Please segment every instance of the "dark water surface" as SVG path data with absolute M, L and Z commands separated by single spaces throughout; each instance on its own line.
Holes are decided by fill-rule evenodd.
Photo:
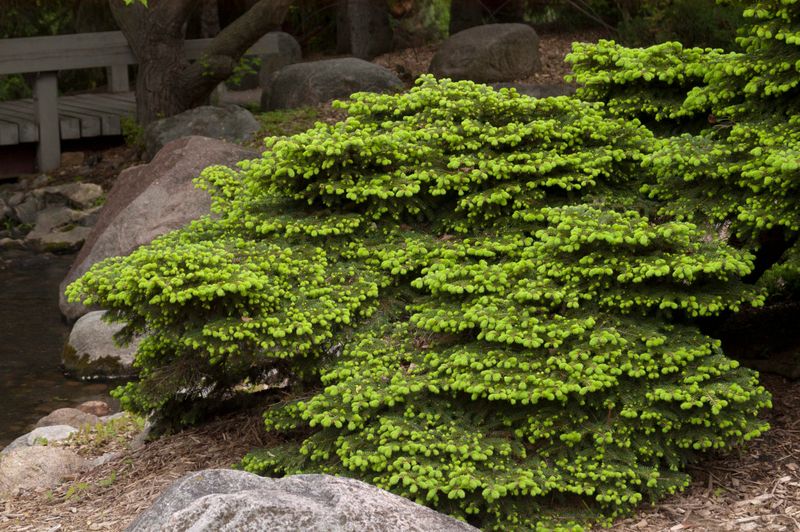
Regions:
M 88 383 L 66 378 L 60 367 L 62 349 L 69 332 L 68 326 L 63 323 L 58 306 L 58 286 L 68 270 L 74 255 L 61 256 L 17 251 L 0 252 L 0 447 L 32 428 L 37 420 L 57 408 L 76 406 L 86 400 L 108 400 L 109 385 L 104 383 Z

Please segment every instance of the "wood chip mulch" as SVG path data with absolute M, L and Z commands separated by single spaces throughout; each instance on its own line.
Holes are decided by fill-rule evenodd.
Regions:
M 800 381 L 790 382 L 781 377 L 762 375 L 762 383 L 773 395 L 773 409 L 764 415 L 772 427 L 767 433 L 733 453 L 711 457 L 691 468 L 694 483 L 684 492 L 664 500 L 652 507 L 643 507 L 634 516 L 617 521 L 610 530 L 617 532 L 667 531 L 715 532 L 720 531 L 800 531 Z
M 123 530 L 164 491 L 170 483 L 190 472 L 210 468 L 230 468 L 252 449 L 267 445 L 260 412 L 229 416 L 177 434 L 160 438 L 137 449 L 124 451 L 114 460 L 89 470 L 51 491 L 42 490 L 19 494 L 15 498 L 0 502 L 0 530 L 12 532 L 113 531 Z
M 564 83 L 564 76 L 570 73 L 570 66 L 563 60 L 570 51 L 573 42 L 596 42 L 600 39 L 607 37 L 604 33 L 594 30 L 578 32 L 559 33 L 539 32 L 540 42 L 539 48 L 542 67 L 538 72 L 524 79 L 516 80 L 522 83 L 547 85 Z M 382 55 L 374 59 L 373 62 L 394 71 L 403 81 L 409 84 L 422 74 L 427 72 L 432 59 L 439 47 L 440 43 L 406 49 Z
M 230 467 L 251 449 L 269 445 L 269 439 L 263 432 L 261 416 L 256 413 L 235 415 L 153 441 L 138 449 L 123 451 L 118 458 L 88 471 L 49 492 L 42 490 L 19 494 L 14 498 L 0 503 L 0 530 L 15 532 L 110 530 L 122 530 L 172 482 L 189 472 L 209 468 Z M 771 430 L 748 445 L 724 455 L 713 456 L 691 468 L 694 482 L 686 492 L 666 499 L 653 506 L 643 506 L 634 516 L 619 520 L 610 529 L 615 532 L 678 531 L 706 532 L 727 531 L 800 531 L 800 386 L 800 382 L 789 382 L 782 378 L 764 375 L 763 382 L 774 395 L 774 408 L 764 414 L 772 426 Z

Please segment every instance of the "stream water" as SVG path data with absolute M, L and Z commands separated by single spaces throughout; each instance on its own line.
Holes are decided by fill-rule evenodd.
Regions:
M 62 320 L 58 305 L 58 287 L 68 270 L 73 257 L 17 251 L 0 252 L 0 448 L 18 436 L 31 429 L 39 418 L 58 408 L 76 406 L 86 400 L 108 400 L 109 384 L 82 382 L 65 377 L 60 367 L 61 352 L 70 329 Z

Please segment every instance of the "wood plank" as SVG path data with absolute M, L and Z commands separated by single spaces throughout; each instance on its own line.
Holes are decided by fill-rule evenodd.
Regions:
M 39 126 L 39 140 L 37 152 L 38 170 L 44 172 L 59 168 L 61 158 L 59 130 L 59 120 L 57 104 L 57 72 L 47 72 L 38 74 L 35 82 L 34 91 L 35 98 L 34 102 L 36 122 Z
M 135 98 L 133 96 L 131 92 L 129 96 L 125 94 L 115 94 L 103 93 L 94 95 L 93 101 L 102 102 L 106 103 L 106 104 L 115 106 L 121 112 L 135 112 L 136 106 Z
M 34 103 L 33 99 L 27 99 L 23 100 L 18 100 L 11 102 L 4 102 L 0 103 L 0 111 L 6 115 L 14 115 L 20 118 L 27 119 L 36 124 L 37 129 L 40 129 L 36 121 Z M 77 118 L 65 116 L 59 117 L 59 130 L 62 139 L 75 139 L 80 138 L 80 122 Z M 68 136 L 64 136 L 65 132 Z
M 5 112 L 3 109 L 0 109 L 0 120 L 16 124 L 18 129 L 19 143 L 38 142 L 38 128 L 35 123 L 33 116 L 29 116 L 21 117 L 15 114 Z
M 97 32 L 91 33 L 10 39 L 0 40 L 0 74 L 6 74 L 64 70 L 99 67 L 121 64 L 134 64 L 136 60 L 122 32 Z
M 80 138 L 86 138 L 100 136 L 102 131 L 100 118 L 96 116 L 80 112 L 59 101 L 58 104 L 58 109 L 59 117 L 69 117 L 76 118 L 79 122 Z
M 106 111 L 112 110 L 116 113 L 123 112 L 127 113 L 133 111 L 135 112 L 136 106 L 135 97 L 133 93 L 118 94 L 97 93 L 68 96 L 63 98 L 82 105 L 98 105 Z
M 123 34 L 117 31 L 9 39 L 0 39 L 0 74 L 26 73 L 136 64 L 136 60 Z M 278 38 L 273 34 L 269 33 L 264 36 L 245 53 L 249 55 L 264 55 L 278 52 Z M 200 58 L 209 45 L 212 39 L 194 39 L 186 41 L 185 46 L 186 57 L 192 61 Z
M 279 53 L 279 49 L 278 45 L 279 41 L 277 34 L 274 32 L 270 32 L 261 37 L 258 41 L 245 52 L 245 55 L 262 55 L 275 54 Z M 193 39 L 185 41 L 185 53 L 187 58 L 191 60 L 196 60 L 201 57 L 213 39 Z
M 0 145 L 15 145 L 19 144 L 19 130 L 17 124 L 9 122 L 0 121 Z
M 97 117 L 100 121 L 101 135 L 108 136 L 121 135 L 121 127 L 120 116 L 111 112 L 103 111 L 98 105 L 87 102 L 77 101 L 72 98 L 62 98 L 59 102 L 59 108 L 68 109 L 84 115 Z
M 135 109 L 135 102 L 131 101 L 122 103 L 109 100 L 103 97 L 108 95 L 81 95 L 81 97 L 70 97 L 70 104 L 81 107 L 90 107 L 103 114 L 104 120 L 104 135 L 117 135 L 122 134 L 121 121 L 121 117 L 129 117 L 134 118 L 136 114 Z

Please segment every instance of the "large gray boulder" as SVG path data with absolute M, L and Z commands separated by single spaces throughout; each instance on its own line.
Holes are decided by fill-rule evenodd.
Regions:
M 529 76 L 541 68 L 539 52 L 539 38 L 533 28 L 524 24 L 488 24 L 467 29 L 453 35 L 445 41 L 433 57 L 429 70 L 436 78 L 449 78 L 455 80 L 470 80 L 483 83 L 518 80 Z
M 108 323 L 103 319 L 107 311 L 92 311 L 79 318 L 72 329 L 62 355 L 62 362 L 67 373 L 80 378 L 104 377 L 108 378 L 121 377 L 128 377 L 134 375 L 133 362 L 141 338 L 137 338 L 125 346 L 118 346 L 114 337 L 125 325 L 121 323 Z
M 241 471 L 217 469 L 192 473 L 175 482 L 144 512 L 128 527 L 128 532 L 177 532 L 181 531 L 204 532 L 262 531 L 281 532 L 293 532 L 299 530 L 307 532 L 431 532 L 465 532 L 478 530 L 473 527 L 408 500 L 357 480 L 326 475 L 299 475 L 278 479 L 265 478 Z
M 253 56 L 245 56 L 246 60 L 256 59 L 259 63 L 252 65 L 258 68 L 256 72 L 246 73 L 236 81 L 229 79 L 225 84 L 227 88 L 236 91 L 241 91 L 262 88 L 268 88 L 271 75 L 285 66 L 299 62 L 302 57 L 301 46 L 293 36 L 285 32 L 269 32 L 265 37 L 271 37 L 276 46 L 276 51 L 268 54 Z
M 76 473 L 85 467 L 86 461 L 74 452 L 70 450 L 58 447 L 37 445 L 16 448 L 7 453 L 0 455 L 0 499 L 13 494 L 18 490 L 28 490 L 53 487 L 65 477 Z
M 266 103 L 266 110 L 293 108 L 317 104 L 339 98 L 346 98 L 356 92 L 389 92 L 402 89 L 404 83 L 391 71 L 378 65 L 356 58 L 340 58 L 295 64 L 282 68 L 273 76 L 269 91 L 269 97 Z
M 236 162 L 257 156 L 256 152 L 218 140 L 201 137 L 189 137 L 174 141 L 164 147 L 149 164 L 132 167 L 123 171 L 108 194 L 97 221 L 60 287 L 60 309 L 69 320 L 74 320 L 91 310 L 81 304 L 67 302 L 63 291 L 68 285 L 86 272 L 93 264 L 108 257 L 128 254 L 141 245 L 148 243 L 158 236 L 185 225 L 190 221 L 209 213 L 210 199 L 207 193 L 194 187 L 192 181 L 204 168 L 214 165 L 234 166 Z
M 267 55 L 261 57 L 261 63 L 259 73 L 259 85 L 262 89 L 261 102 L 261 107 L 266 108 L 268 104 L 272 80 L 273 76 L 281 69 L 289 65 L 297 63 L 302 59 L 302 52 L 300 44 L 292 36 L 287 33 L 281 32 L 275 32 L 278 51 L 275 53 Z
M 190 136 L 200 136 L 236 142 L 249 141 L 260 128 L 260 124 L 248 110 L 235 105 L 225 106 L 203 106 L 191 109 L 177 115 L 156 121 L 147 126 L 144 133 L 145 149 L 148 160 L 153 158 L 165 145 L 174 140 Z

